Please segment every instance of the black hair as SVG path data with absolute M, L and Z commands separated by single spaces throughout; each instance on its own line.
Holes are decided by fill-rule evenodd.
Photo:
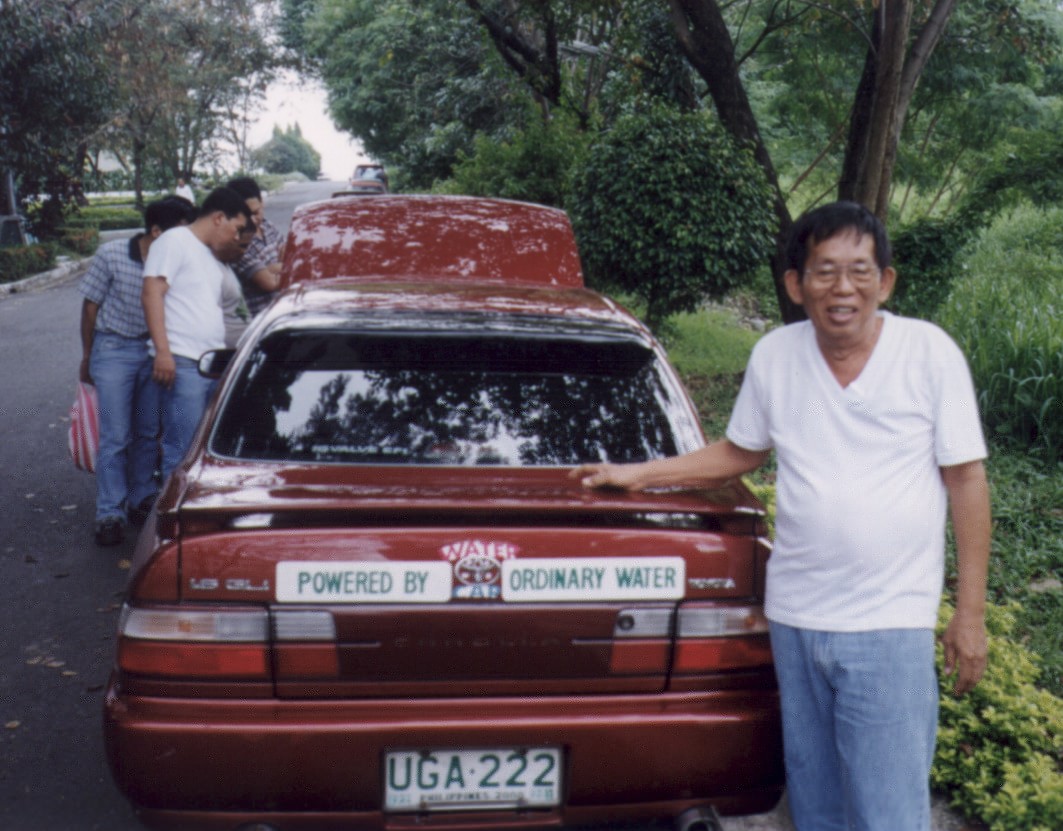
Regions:
M 239 177 L 229 180 L 225 186 L 240 194 L 243 199 L 255 198 L 261 201 L 262 197 L 261 189 L 255 180 L 250 177 Z
M 846 231 L 852 231 L 860 235 L 869 234 L 873 237 L 876 262 L 880 270 L 891 266 L 891 249 L 887 233 L 881 221 L 867 208 L 859 203 L 848 201 L 837 201 L 812 210 L 801 216 L 792 226 L 786 247 L 787 268 L 803 274 L 810 251 L 817 244 Z
M 197 209 L 189 200 L 175 196 L 169 196 L 149 203 L 145 208 L 145 230 L 150 233 L 151 229 L 157 226 L 163 232 L 182 224 L 188 224 L 195 220 L 198 213 Z
M 221 211 L 229 220 L 241 213 L 250 219 L 250 212 L 242 196 L 235 190 L 228 187 L 220 187 L 211 191 L 202 203 L 199 212 L 200 218 Z

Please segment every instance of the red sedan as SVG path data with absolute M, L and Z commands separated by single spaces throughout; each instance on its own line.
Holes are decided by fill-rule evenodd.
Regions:
M 340 216 L 402 197 L 324 202 L 295 217 L 285 265 L 301 280 L 259 317 L 235 356 L 206 355 L 204 371 L 229 363 L 190 453 L 168 482 L 137 546 L 105 708 L 106 745 L 115 780 L 148 826 L 163 828 L 271 829 L 550 828 L 672 820 L 711 829 L 714 814 L 768 811 L 781 795 L 782 770 L 777 697 L 762 603 L 766 545 L 762 509 L 738 481 L 712 491 L 627 494 L 584 490 L 567 476 L 572 465 L 591 460 L 631 461 L 684 452 L 704 442 L 695 411 L 651 333 L 611 301 L 584 288 L 565 215 L 547 208 L 482 200 L 404 200 L 407 211 L 464 216 L 472 240 L 496 237 L 513 251 L 514 280 L 492 270 L 505 259 L 447 236 L 455 269 L 443 267 L 439 231 L 377 239 L 362 253 Z M 425 271 L 363 273 L 388 245 Z M 545 229 L 548 242 L 530 251 L 518 242 Z

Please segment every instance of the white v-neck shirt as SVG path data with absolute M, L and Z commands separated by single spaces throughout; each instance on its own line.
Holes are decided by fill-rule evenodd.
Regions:
M 834 631 L 934 627 L 943 583 L 947 497 L 939 468 L 984 458 L 986 451 L 972 380 L 964 357 L 950 337 L 932 323 L 880 313 L 884 322 L 875 348 L 859 376 L 844 389 L 835 379 L 816 341 L 812 324 L 807 321 L 774 330 L 755 344 L 727 431 L 728 440 L 748 450 L 775 449 L 778 463 L 776 539 L 767 574 L 766 615 L 772 620 L 796 627 Z

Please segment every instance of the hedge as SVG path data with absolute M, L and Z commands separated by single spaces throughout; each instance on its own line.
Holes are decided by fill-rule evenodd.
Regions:
M 0 283 L 11 283 L 54 267 L 56 250 L 54 244 L 37 244 L 0 248 Z

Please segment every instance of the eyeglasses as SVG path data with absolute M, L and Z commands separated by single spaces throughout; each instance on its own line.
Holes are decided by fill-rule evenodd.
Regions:
M 838 265 L 832 264 L 820 266 L 805 270 L 804 275 L 814 287 L 825 288 L 832 287 L 842 275 L 847 275 L 853 285 L 859 287 L 868 287 L 879 277 L 880 269 L 872 264 L 864 262 L 856 262 L 846 265 Z

